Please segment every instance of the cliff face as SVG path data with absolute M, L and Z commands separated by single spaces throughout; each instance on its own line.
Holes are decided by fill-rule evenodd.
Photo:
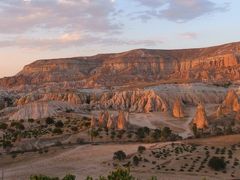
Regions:
M 157 80 L 173 80 L 177 82 L 188 81 L 198 82 L 203 81 L 240 80 L 240 68 L 239 64 L 240 56 L 240 43 L 233 43 L 225 45 L 207 48 L 179 50 L 150 50 L 142 49 L 125 52 L 124 53 L 99 55 L 88 57 L 82 57 L 63 59 L 58 59 L 37 61 L 29 65 L 25 66 L 23 70 L 14 77 L 6 78 L 0 80 L 0 86 L 5 87 L 11 87 L 29 84 L 33 85 L 34 84 L 38 85 L 51 82 L 65 82 L 79 81 L 82 87 L 107 86 L 122 85 L 137 81 L 146 82 L 153 82 Z

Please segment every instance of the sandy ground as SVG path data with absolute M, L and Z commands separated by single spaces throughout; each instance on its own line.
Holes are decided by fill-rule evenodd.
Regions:
M 195 108 L 193 107 L 189 107 L 185 109 L 188 113 L 185 118 L 180 118 L 180 119 L 172 117 L 172 115 L 168 112 L 162 112 L 142 113 L 134 113 L 130 114 L 130 123 L 136 125 L 143 127 L 146 126 L 153 129 L 158 128 L 164 127 L 165 126 L 170 127 L 173 131 L 177 133 L 184 138 L 186 138 L 193 135 L 189 125 L 192 120 L 193 117 L 195 112 Z
M 96 177 L 100 175 L 106 175 L 112 168 L 107 165 L 112 159 L 113 153 L 119 150 L 124 150 L 127 154 L 131 154 L 136 152 L 139 145 L 143 145 L 148 148 L 161 147 L 171 143 L 159 143 L 157 144 L 119 144 L 91 145 L 87 145 L 68 147 L 63 148 L 61 147 L 56 147 L 49 149 L 49 153 L 40 154 L 36 152 L 26 153 L 19 155 L 14 159 L 9 155 L 7 156 L 1 156 L 0 169 L 4 169 L 4 174 L 5 180 L 26 180 L 32 174 L 44 174 L 54 176 L 62 176 L 68 173 L 76 174 L 78 180 L 82 180 L 89 175 Z M 177 180 L 186 179 L 186 180 L 202 179 L 206 176 L 208 180 L 209 179 L 221 179 L 213 176 L 204 175 L 188 174 L 182 174 L 170 172 L 144 171 L 134 171 L 133 169 L 133 174 L 143 180 L 148 179 L 150 176 L 155 175 L 161 180 Z M 219 146 L 222 145 L 229 145 L 240 142 L 240 135 L 231 135 L 233 136 L 228 136 L 205 139 L 182 141 L 185 143 L 197 143 L 203 145 Z
M 109 167 L 105 166 L 103 162 L 112 160 L 113 153 L 119 150 L 124 150 L 128 155 L 136 151 L 139 144 L 130 144 L 128 145 L 90 145 L 78 146 L 67 149 L 56 149 L 50 150 L 47 154 L 29 153 L 19 155 L 16 159 L 12 160 L 9 156 L 2 159 L 0 164 L 0 168 L 4 169 L 4 176 L 6 180 L 26 180 L 32 174 L 43 174 L 55 176 L 57 175 L 62 176 L 68 173 L 76 174 L 78 180 L 82 180 L 89 175 L 94 176 L 104 175 L 110 171 Z M 150 144 L 144 146 L 151 146 Z M 14 161 L 11 163 L 9 162 Z

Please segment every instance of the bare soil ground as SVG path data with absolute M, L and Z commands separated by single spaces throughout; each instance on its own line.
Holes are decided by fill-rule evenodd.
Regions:
M 169 143 L 145 144 L 112 144 L 88 145 L 65 147 L 61 146 L 48 149 L 48 152 L 40 154 L 38 152 L 34 152 L 21 154 L 14 158 L 9 155 L 1 155 L 0 169 L 4 169 L 4 177 L 8 180 L 26 180 L 32 174 L 44 174 L 54 176 L 62 176 L 68 173 L 76 174 L 78 180 L 82 180 L 89 175 L 96 177 L 100 175 L 105 175 L 113 169 L 112 162 L 113 153 L 119 150 L 125 151 L 131 157 L 126 161 L 130 161 L 134 154 L 143 157 L 148 161 L 142 161 L 137 167 L 131 166 L 132 174 L 144 180 L 149 178 L 153 175 L 157 176 L 160 180 L 198 179 L 202 179 L 205 177 L 208 179 L 230 179 L 240 177 L 240 166 L 238 162 L 240 155 L 240 135 L 231 135 L 229 136 L 215 137 L 206 139 L 186 140 L 174 144 L 174 147 L 171 142 Z M 216 172 L 210 169 L 205 161 L 207 150 L 210 156 L 216 156 L 223 157 L 228 162 L 226 172 Z M 137 154 L 137 149 L 139 145 L 144 145 L 148 150 L 142 154 Z M 194 143 L 196 149 L 191 151 L 184 149 L 190 149 Z M 229 159 L 229 149 L 233 152 L 232 157 Z M 217 148 L 219 152 L 216 154 Z

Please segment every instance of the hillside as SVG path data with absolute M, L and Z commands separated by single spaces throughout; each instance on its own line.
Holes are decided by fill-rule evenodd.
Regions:
M 14 87 L 22 85 L 41 85 L 45 83 L 60 82 L 78 82 L 78 87 L 83 87 L 87 88 L 105 86 L 113 86 L 126 85 L 136 81 L 141 82 L 145 82 L 168 81 L 177 83 L 180 82 L 211 82 L 234 81 L 240 79 L 240 68 L 239 64 L 240 60 L 240 43 L 232 43 L 228 44 L 206 48 L 174 50 L 156 50 L 140 49 L 114 54 L 104 54 L 88 57 L 77 57 L 61 59 L 38 60 L 24 67 L 16 76 L 4 78 L 0 80 L 0 86 L 5 87 Z

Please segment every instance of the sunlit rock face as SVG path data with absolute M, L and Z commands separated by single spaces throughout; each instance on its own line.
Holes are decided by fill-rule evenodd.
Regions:
M 17 107 L 17 108 L 16 112 L 11 115 L 10 118 L 12 120 L 31 119 L 38 119 L 55 116 L 60 112 L 62 112 L 73 108 L 68 103 L 56 101 L 53 101 L 49 102 L 37 102 L 31 103 L 21 106 Z
M 107 94 L 101 96 L 99 100 L 98 98 L 95 102 L 92 102 L 93 106 L 95 104 L 99 104 L 98 108 L 102 109 L 106 109 L 125 110 L 132 112 L 147 112 L 162 111 L 166 111 L 167 109 L 167 103 L 158 95 L 153 91 L 145 90 L 136 90 L 134 91 L 123 91 L 112 93 L 114 94 L 106 93 Z
M 107 123 L 107 128 L 110 129 L 115 129 L 116 125 L 116 121 L 113 115 L 109 115 Z
M 111 114 L 107 111 L 103 111 L 105 112 L 100 112 L 98 116 L 98 119 L 96 119 L 93 117 L 92 116 L 91 123 L 91 128 L 98 128 L 96 127 L 111 129 L 124 130 L 128 128 L 129 122 L 129 113 L 127 112 L 120 111 L 119 110 L 118 115 L 115 115 Z
M 207 128 L 209 124 L 207 119 L 207 115 L 206 114 L 204 105 L 201 103 L 200 102 L 198 106 L 197 106 L 195 115 L 193 119 L 192 124 L 195 124 L 198 129 L 202 129 Z
M 175 100 L 172 111 L 173 117 L 180 118 L 184 117 L 184 113 L 182 105 L 179 99 L 178 99 L 176 100 Z
M 236 112 L 240 110 L 239 99 L 238 101 L 238 96 L 234 90 L 232 89 L 230 90 L 229 90 L 227 94 L 223 103 L 223 106 L 226 111 L 232 111 Z
M 100 112 L 98 119 L 98 123 L 99 127 L 106 128 L 109 115 L 109 113 L 105 111 L 104 112 Z
M 118 115 L 117 124 L 117 129 L 119 130 L 123 130 L 127 128 L 128 123 L 128 119 L 126 119 L 126 116 L 123 111 L 120 111 Z
M 230 89 L 227 93 L 225 97 L 223 102 L 218 106 L 216 113 L 216 117 L 219 118 L 223 116 L 231 113 L 238 112 L 240 111 L 240 106 L 238 96 L 236 92 L 234 91 L 236 90 Z M 236 118 L 238 117 L 237 115 Z
M 239 80 L 240 76 L 239 55 L 239 43 L 233 43 L 224 45 L 206 48 L 175 50 L 154 50 L 140 49 L 114 54 L 104 54 L 88 57 L 80 57 L 61 59 L 40 60 L 28 65 L 14 77 L 4 78 L 0 80 L 0 87 L 13 87 L 29 85 L 40 85 L 48 83 L 53 83 L 66 82 L 66 86 L 71 84 L 71 82 L 77 82 L 74 87 L 84 87 L 91 88 L 101 86 L 114 86 L 125 85 L 131 83 L 155 82 L 157 80 L 173 80 L 177 82 L 201 82 L 235 80 Z

